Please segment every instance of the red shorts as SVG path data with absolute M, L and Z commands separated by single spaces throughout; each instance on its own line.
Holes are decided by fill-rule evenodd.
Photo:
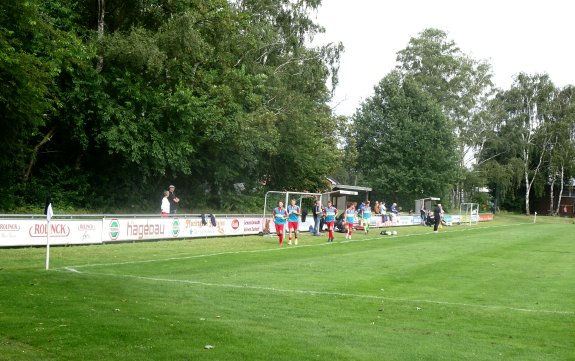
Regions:
M 334 228 L 335 222 L 326 222 L 327 227 L 329 230 L 333 230 Z
M 276 233 L 279 234 L 279 233 L 283 233 L 284 228 L 284 224 L 275 224 Z
M 294 231 L 298 231 L 298 222 L 288 222 L 288 230 L 292 231 L 291 230 L 293 229 Z
M 353 231 L 353 227 L 354 223 L 352 222 L 346 222 L 345 225 L 347 229 L 352 229 Z

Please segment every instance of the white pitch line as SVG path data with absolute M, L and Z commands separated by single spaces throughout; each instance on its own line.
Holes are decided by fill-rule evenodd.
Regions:
M 403 238 L 434 234 L 434 232 L 427 232 L 423 233 L 417 233 L 389 236 L 384 236 L 369 238 L 346 240 L 337 241 L 334 243 L 325 243 L 308 245 L 304 244 L 296 246 L 286 246 L 281 248 L 277 247 L 266 249 L 235 251 L 230 251 L 195 255 L 153 259 L 121 262 L 99 263 L 79 265 L 70 266 L 61 268 L 59 269 L 93 267 L 106 266 L 125 265 L 149 263 L 157 262 L 172 261 L 219 256 L 226 255 L 232 255 L 258 253 L 284 251 L 306 247 L 319 247 L 332 246 L 335 244 L 357 243 L 392 238 Z M 502 225 L 492 226 L 477 228 L 466 228 L 456 230 L 452 229 L 444 233 L 462 232 L 480 229 L 486 229 L 530 224 L 532 223 L 520 223 L 522 224 Z
M 121 274 L 112 274 L 93 272 L 84 272 L 68 267 L 64 269 L 71 272 L 89 275 L 93 275 L 122 278 L 129 278 L 149 281 L 169 283 L 178 283 L 211 287 L 242 289 L 246 289 L 279 293 L 286 293 L 344 297 L 364 299 L 368 299 L 419 304 L 431 304 L 451 306 L 474 308 L 497 310 L 507 310 L 520 312 L 549 314 L 566 315 L 575 315 L 574 311 L 545 310 L 539 310 L 506 306 L 494 305 L 487 305 L 463 303 L 443 301 L 400 298 L 389 297 L 373 295 L 367 295 L 337 292 L 327 291 L 288 289 L 284 289 L 272 287 L 267 287 L 244 284 L 229 284 L 223 283 L 221 284 L 198 281 L 151 277 Z

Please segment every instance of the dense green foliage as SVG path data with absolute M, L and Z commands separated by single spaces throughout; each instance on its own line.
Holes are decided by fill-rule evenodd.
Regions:
M 248 209 L 250 196 L 261 194 L 263 185 L 275 189 L 324 189 L 324 176 L 334 168 L 338 157 L 335 136 L 336 120 L 327 106 L 331 93 L 325 83 L 329 79 L 336 85 L 339 54 L 343 47 L 338 44 L 312 48 L 309 40 L 322 29 L 310 20 L 310 15 L 320 4 L 318 0 L 297 1 L 265 0 L 228 2 L 223 0 L 177 1 L 160 0 L 79 2 L 68 0 L 4 2 L 0 5 L 0 117 L 4 130 L 0 135 L 6 150 L 0 156 L 2 195 L 0 208 L 9 211 L 25 205 L 41 204 L 48 193 L 61 208 L 78 208 L 157 211 L 162 190 L 170 183 L 176 183 L 184 209 L 207 207 L 230 209 L 238 207 L 237 199 L 245 196 Z M 234 184 L 242 184 L 244 192 L 238 196 Z
M 376 194 L 388 201 L 398 201 L 402 204 L 413 204 L 413 200 L 431 195 L 447 195 L 449 180 L 455 176 L 455 140 L 450 123 L 429 94 L 421 90 L 416 81 L 410 77 L 404 78 L 397 72 L 392 72 L 382 80 L 375 90 L 375 95 L 366 101 L 353 118 L 354 128 L 353 136 L 361 156 L 358 163 L 358 168 L 370 181 L 370 185 L 379 190 L 387 190 L 387 194 Z M 395 197 L 390 200 L 387 196 Z
M 351 161 L 346 172 L 377 188 L 377 197 L 411 206 L 413 199 L 438 195 L 451 208 L 458 209 L 461 202 L 479 202 L 484 210 L 493 207 L 529 212 L 532 200 L 539 200 L 539 210 L 544 203 L 550 203 L 550 213 L 558 213 L 563 192 L 575 175 L 575 102 L 572 85 L 562 89 L 556 88 L 546 74 L 528 75 L 520 72 L 509 90 L 493 89 L 491 67 L 486 61 L 474 60 L 461 51 L 445 32 L 437 29 L 427 29 L 410 40 L 406 48 L 398 52 L 397 69 L 388 74 L 374 89 L 374 94 L 361 105 L 355 115 L 346 136 L 346 155 Z M 486 186 L 491 194 L 477 192 Z M 550 200 L 541 201 L 547 195 Z
M 501 140 L 492 145 L 484 155 L 508 170 L 508 174 L 515 176 L 515 186 L 523 186 L 526 192 L 521 198 L 525 203 L 525 210 L 529 214 L 529 195 L 537 177 L 545 176 L 543 164 L 545 160 L 545 152 L 549 150 L 551 132 L 545 127 L 551 122 L 553 100 L 555 89 L 548 76 L 530 76 L 520 73 L 509 91 L 500 92 L 493 101 L 500 118 L 498 136 Z M 502 185 L 492 184 L 493 189 Z M 544 189 L 540 187 L 539 192 L 540 196 Z M 518 196 L 511 194 L 511 199 Z
M 43 248 L 3 249 L 0 253 L 0 328 L 1 360 L 413 360 L 572 360 L 575 346 L 575 255 L 572 251 L 572 238 L 564 236 L 573 231 L 573 224 L 554 217 L 537 217 L 537 224 L 524 216 L 496 216 L 495 221 L 472 226 L 448 227 L 434 235 L 427 226 L 398 227 L 399 236 L 387 236 L 354 234 L 352 242 L 337 234 L 335 244 L 325 244 L 325 237 L 302 236 L 301 246 L 279 249 L 276 238 L 254 236 L 51 248 L 51 271 L 45 271 Z
M 374 197 L 411 208 L 413 199 L 437 195 L 453 209 L 468 201 L 531 213 L 531 203 L 558 214 L 563 193 L 575 174 L 575 99 L 573 87 L 557 88 L 546 74 L 518 74 L 509 90 L 494 89 L 490 63 L 469 57 L 440 29 L 425 29 L 397 53 L 397 68 L 384 77 L 350 119 L 333 115 L 328 104 L 337 81 L 341 44 L 311 46 L 313 37 L 324 30 L 311 19 L 321 5 L 321 0 L 127 0 L 79 2 L 74 0 L 18 1 L 0 2 L 0 141 L 5 149 L 0 154 L 0 212 L 38 211 L 49 194 L 60 212 L 95 211 L 158 212 L 162 190 L 175 183 L 183 211 L 259 211 L 266 190 L 326 191 L 326 175 L 345 183 L 372 186 Z M 491 194 L 477 192 L 487 186 Z

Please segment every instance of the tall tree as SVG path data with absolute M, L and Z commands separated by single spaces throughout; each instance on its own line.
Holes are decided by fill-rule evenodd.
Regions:
M 60 135 L 67 132 L 67 127 L 56 121 L 61 116 L 66 104 L 66 83 L 91 58 L 91 48 L 85 45 L 77 35 L 68 29 L 74 16 L 70 14 L 71 9 L 65 1 L 58 5 L 33 0 L 24 2 L 14 1 L 0 3 L 0 115 L 3 127 L 0 137 L 4 150 L 0 156 L 0 185 L 7 193 L 21 195 L 31 180 L 41 158 Z M 15 205 L 9 201 L 18 197 L 9 197 L 4 202 L 11 206 Z
M 403 77 L 399 72 L 395 71 L 386 76 L 375 89 L 375 94 L 364 102 L 353 118 L 354 130 L 353 136 L 357 144 L 359 162 L 358 166 L 373 187 L 382 191 L 387 199 L 391 198 L 407 203 L 424 196 L 445 196 L 447 191 L 448 180 L 452 178 L 456 169 L 455 148 L 455 139 L 449 121 L 441 111 L 440 107 L 428 93 L 421 90 L 418 81 L 410 77 Z
M 265 92 L 258 94 L 262 102 L 256 113 L 263 112 L 273 123 L 274 132 L 269 135 L 275 138 L 276 146 L 271 149 L 261 158 L 259 173 L 263 182 L 274 189 L 295 189 L 318 190 L 325 187 L 325 176 L 331 172 L 337 164 L 338 152 L 336 144 L 336 119 L 326 105 L 332 93 L 326 87 L 326 80 L 330 79 L 333 85 L 337 84 L 337 74 L 340 54 L 343 50 L 342 44 L 330 44 L 316 48 L 307 48 L 306 43 L 323 29 L 309 18 L 310 11 L 316 10 L 322 2 L 309 0 L 291 1 L 262 0 L 250 1 L 235 1 L 235 8 L 243 17 L 245 26 L 251 30 L 244 33 L 256 36 L 250 39 L 252 43 L 241 42 L 244 47 L 236 65 L 259 74 L 263 82 L 262 86 Z
M 85 2 L 70 0 L 33 1 L 1 4 L 0 75 L 4 87 L 0 89 L 0 115 L 9 128 L 3 135 L 11 153 L 0 155 L 4 180 L 0 186 L 10 192 L 13 186 L 34 190 L 52 188 L 67 196 L 71 206 L 142 209 L 153 210 L 162 184 L 176 180 L 184 199 L 193 197 L 197 206 L 221 207 L 226 196 L 235 191 L 235 184 L 244 182 L 246 191 L 260 191 L 262 184 L 283 189 L 318 189 L 323 187 L 323 178 L 336 166 L 338 154 L 334 134 L 336 119 L 326 105 L 331 95 L 325 81 L 336 84 L 341 44 L 330 44 L 316 48 L 308 47 L 309 39 L 322 30 L 309 16 L 320 4 L 319 0 L 286 1 L 282 0 L 203 0 L 191 2 L 186 0 L 113 0 Z
M 498 95 L 498 101 L 501 107 L 501 128 L 498 135 L 504 141 L 500 144 L 505 147 L 508 159 L 516 159 L 521 165 L 521 174 L 525 191 L 524 204 L 526 214 L 530 214 L 530 196 L 536 180 L 540 178 L 553 136 L 549 126 L 552 115 L 552 110 L 555 88 L 548 75 L 544 74 L 528 75 L 521 72 L 515 79 L 510 89 Z
M 488 98 L 493 94 L 493 90 L 491 66 L 486 62 L 473 59 L 461 51 L 453 40 L 448 39 L 447 34 L 442 30 L 430 28 L 423 31 L 416 37 L 411 38 L 406 48 L 398 52 L 397 59 L 398 63 L 397 67 L 403 74 L 411 76 L 423 89 L 429 93 L 440 106 L 442 111 L 451 122 L 457 141 L 457 150 L 459 162 L 459 171 L 453 182 L 453 198 L 456 207 L 462 200 L 465 181 L 465 177 L 475 157 L 474 153 L 480 151 L 477 147 L 482 144 L 481 139 L 485 134 L 485 130 L 489 129 L 492 125 L 484 123 L 485 119 L 477 116 L 484 107 Z
M 554 99 L 551 121 L 548 126 L 548 131 L 551 135 L 549 154 L 548 178 L 550 183 L 550 213 L 559 214 L 563 195 L 564 187 L 568 179 L 571 179 L 575 174 L 575 87 L 571 86 L 567 86 L 562 89 L 557 89 L 557 93 Z M 557 196 L 557 202 L 555 207 L 555 183 L 559 183 L 559 192 Z

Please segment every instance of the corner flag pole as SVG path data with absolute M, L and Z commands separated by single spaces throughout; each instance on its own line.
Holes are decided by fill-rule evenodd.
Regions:
M 50 221 L 48 218 L 47 223 L 47 229 L 46 254 L 46 270 L 49 270 L 50 249 L 49 236 L 50 238 Z
M 47 223 L 47 227 L 46 248 L 46 270 L 49 270 L 50 248 L 50 244 L 49 240 L 50 234 L 50 221 L 53 215 L 52 203 L 50 197 L 48 197 L 46 201 L 46 204 L 44 214 L 46 215 Z

